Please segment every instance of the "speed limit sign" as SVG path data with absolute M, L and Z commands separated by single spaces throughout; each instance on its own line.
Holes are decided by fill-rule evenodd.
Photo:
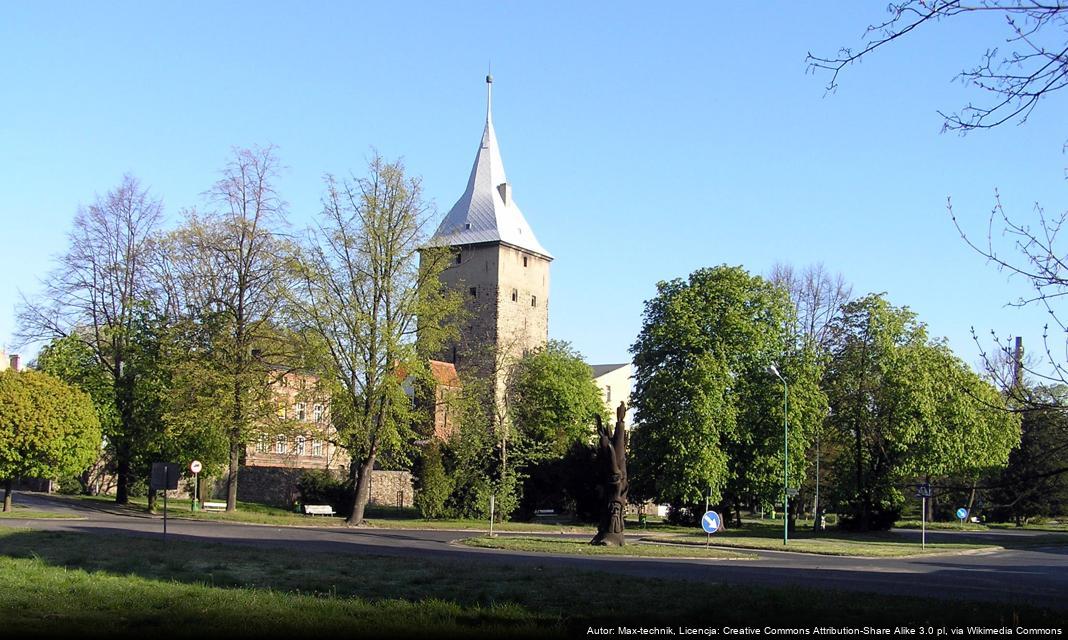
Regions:
M 195 460 L 190 463 L 189 468 L 190 472 L 194 474 L 198 474 L 202 469 L 202 462 Z

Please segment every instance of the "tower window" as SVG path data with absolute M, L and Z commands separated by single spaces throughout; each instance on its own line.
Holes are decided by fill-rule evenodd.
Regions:
M 528 266 L 528 257 L 526 256 L 524 256 L 522 260 L 523 262 L 523 266 L 526 267 Z
M 536 296 L 532 296 L 531 299 L 531 306 L 533 307 L 537 307 L 537 300 Z
M 518 293 L 517 289 L 513 289 L 511 295 L 511 300 L 515 303 L 518 299 Z
M 472 286 L 469 290 L 470 295 L 473 297 L 477 297 L 477 288 Z

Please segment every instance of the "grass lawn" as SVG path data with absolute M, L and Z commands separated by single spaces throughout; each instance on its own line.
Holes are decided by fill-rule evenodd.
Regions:
M 4 512 L 0 511 L 0 519 L 84 519 L 79 516 L 34 510 L 14 504 L 11 512 Z
M 959 520 L 954 522 L 932 521 L 926 522 L 926 529 L 931 530 L 970 531 L 986 531 L 990 529 L 986 524 L 966 522 L 962 525 Z M 903 520 L 895 523 L 895 528 L 920 530 L 924 526 L 920 519 L 914 520 Z
M 1068 532 L 1068 523 L 1026 523 L 1019 527 L 1012 523 L 988 523 L 989 529 L 1042 531 L 1055 532 Z
M 744 531 L 715 533 L 710 544 L 723 547 L 783 551 L 829 555 L 872 557 L 903 557 L 924 554 L 935 554 L 983 549 L 1000 548 L 996 545 L 973 542 L 951 543 L 926 543 L 926 550 L 921 550 L 919 540 L 897 537 L 886 537 L 875 535 L 840 537 L 790 537 L 788 545 L 784 546 L 781 536 L 777 539 L 764 536 L 748 535 Z M 651 536 L 643 539 L 654 541 L 666 541 L 704 547 L 706 534 L 691 533 L 668 536 Z
M 201 520 L 223 521 L 282 526 L 344 526 L 344 519 L 339 517 L 309 516 L 284 509 L 256 503 L 239 502 L 235 512 L 204 511 L 192 512 L 189 499 L 168 499 L 168 516 Z M 480 531 L 488 529 L 489 521 L 467 519 L 425 520 L 413 509 L 367 506 L 366 515 L 367 526 L 386 528 L 455 529 Z M 592 536 L 595 531 L 595 526 L 555 522 L 504 522 L 494 524 L 494 531 L 534 531 L 550 533 L 588 533 Z M 60 496 L 65 499 L 84 500 L 99 504 L 116 506 L 112 496 Z M 130 497 L 130 505 L 141 510 L 147 510 L 148 500 L 144 497 Z M 163 503 L 162 498 L 157 501 L 156 513 L 162 513 Z
M 0 527 L 0 618 L 6 636 L 71 634 L 120 636 L 157 635 L 266 637 L 341 634 L 337 637 L 416 635 L 422 637 L 493 635 L 553 637 L 576 631 L 584 636 L 587 625 L 669 625 L 686 624 L 756 626 L 780 622 L 795 625 L 923 624 L 1061 626 L 1064 613 L 1021 605 L 978 603 L 789 588 L 775 589 L 651 579 L 532 566 L 350 555 L 171 541 L 165 546 L 157 539 L 19 530 Z
M 949 542 L 933 542 L 929 538 L 926 551 L 921 551 L 918 532 L 914 534 L 902 534 L 891 532 L 854 533 L 829 530 L 816 535 L 809 527 L 799 527 L 789 535 L 789 545 L 783 546 L 782 522 L 750 520 L 743 522 L 742 527 L 725 529 L 712 535 L 711 544 L 719 546 L 746 549 L 772 550 L 832 555 L 843 555 L 869 557 L 900 557 L 923 554 L 932 554 L 990 548 L 997 548 L 1001 543 L 1000 539 L 995 546 L 991 541 L 966 538 Z M 645 539 L 703 546 L 707 535 L 691 528 L 679 533 L 669 530 L 662 533 L 651 530 Z
M 587 540 L 555 539 L 528 537 L 473 537 L 461 541 L 465 545 L 474 547 L 575 555 L 677 558 L 746 559 L 755 556 L 719 549 L 689 548 L 681 546 L 643 543 L 639 544 L 629 544 L 623 547 L 603 546 L 591 546 Z

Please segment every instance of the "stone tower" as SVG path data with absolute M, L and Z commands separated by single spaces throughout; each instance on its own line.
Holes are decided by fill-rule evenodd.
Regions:
M 454 252 L 450 266 L 442 274 L 441 279 L 464 296 L 468 317 L 461 327 L 459 342 L 447 346 L 438 358 L 455 364 L 458 369 L 493 375 L 500 394 L 509 365 L 529 350 L 546 343 L 548 335 L 549 277 L 551 254 L 540 244 L 513 198 L 511 185 L 507 180 L 492 121 L 492 76 L 487 76 L 487 111 L 485 127 L 466 189 L 450 210 L 426 246 L 449 246 Z

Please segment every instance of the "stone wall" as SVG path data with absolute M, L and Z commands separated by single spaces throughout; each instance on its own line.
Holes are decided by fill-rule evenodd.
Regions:
M 238 501 L 260 503 L 287 509 L 292 508 L 299 499 L 298 483 L 307 470 L 297 468 L 256 466 L 258 467 L 241 467 L 238 484 Z M 370 504 L 382 506 L 392 506 L 412 507 L 414 491 L 411 474 L 407 471 L 396 471 L 374 470 L 372 474 L 370 486 Z M 215 498 L 225 498 L 225 477 L 215 485 Z M 334 473 L 340 479 L 341 475 Z
M 376 470 L 372 472 L 370 487 L 370 503 L 379 506 L 402 507 L 414 507 L 414 491 L 411 474 L 407 471 L 394 471 Z

